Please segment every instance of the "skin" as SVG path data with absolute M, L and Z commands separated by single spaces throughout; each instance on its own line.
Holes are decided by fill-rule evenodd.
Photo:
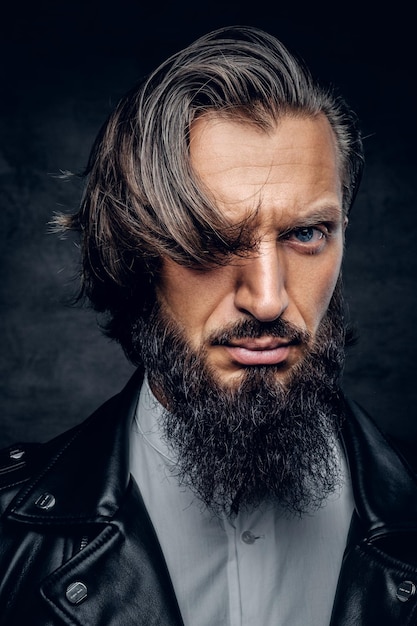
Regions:
M 157 296 L 167 313 L 183 326 L 186 337 L 194 349 L 205 349 L 207 362 L 223 386 L 236 386 L 248 365 L 278 365 L 276 376 L 284 383 L 289 371 L 302 357 L 307 346 L 289 342 L 286 337 L 274 338 L 265 334 L 257 339 L 232 339 L 228 345 L 215 345 L 212 335 L 239 321 L 253 317 L 262 322 L 271 322 L 280 317 L 314 336 L 327 309 L 339 275 L 343 255 L 345 220 L 342 209 L 342 188 L 335 140 L 332 129 L 324 115 L 313 118 L 285 117 L 271 130 L 266 132 L 248 123 L 237 122 L 214 115 L 206 115 L 193 122 L 190 138 L 191 163 L 196 173 L 215 198 L 217 206 L 234 224 L 257 211 L 256 219 L 251 226 L 258 245 L 247 257 L 234 259 L 228 265 L 205 270 L 184 267 L 167 258 L 163 259 Z

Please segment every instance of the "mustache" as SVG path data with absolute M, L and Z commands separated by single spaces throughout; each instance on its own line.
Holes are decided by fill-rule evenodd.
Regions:
M 227 345 L 232 341 L 238 339 L 247 339 L 245 338 L 256 339 L 265 336 L 279 337 L 293 344 L 305 343 L 309 343 L 312 338 L 310 333 L 283 319 L 279 318 L 270 322 L 264 322 L 254 319 L 247 319 L 236 322 L 225 327 L 222 330 L 214 332 L 207 338 L 211 345 Z

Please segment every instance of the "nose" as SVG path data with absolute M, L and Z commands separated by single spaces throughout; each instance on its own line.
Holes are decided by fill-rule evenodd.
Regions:
M 259 248 L 249 258 L 244 260 L 237 270 L 237 277 L 235 293 L 235 305 L 237 309 L 250 315 L 263 322 L 270 322 L 280 317 L 288 306 L 289 302 L 285 284 L 285 267 L 280 261 L 276 241 L 265 241 L 260 243 Z

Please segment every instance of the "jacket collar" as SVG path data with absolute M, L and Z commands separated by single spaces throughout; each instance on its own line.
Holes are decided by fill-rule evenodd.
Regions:
M 417 477 L 400 452 L 394 448 L 392 444 L 363 409 L 351 400 L 347 400 L 348 411 L 343 427 L 342 438 L 349 467 L 356 510 L 370 539 L 391 532 L 417 530 Z
M 121 392 L 109 400 L 80 425 L 40 447 L 40 458 L 36 461 L 37 471 L 9 507 L 9 517 L 17 521 L 34 524 L 38 523 L 59 524 L 82 524 L 108 521 L 119 507 L 126 490 L 130 478 L 129 463 L 129 444 L 131 424 L 134 417 L 143 375 L 138 369 Z
M 109 521 L 119 507 L 130 479 L 129 462 L 130 431 L 144 374 L 138 369 L 123 390 L 108 401 L 81 425 L 43 445 L 37 472 L 9 506 L 9 517 L 17 521 L 34 524 L 80 524 Z M 356 509 L 369 537 L 398 530 L 417 530 L 417 479 L 406 463 L 371 419 L 357 404 L 347 400 L 348 413 L 343 426 L 342 437 L 350 472 Z M 40 507 L 42 500 L 45 508 Z

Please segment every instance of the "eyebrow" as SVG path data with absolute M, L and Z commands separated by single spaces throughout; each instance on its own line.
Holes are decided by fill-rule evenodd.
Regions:
M 298 212 L 285 214 L 285 210 L 279 210 L 280 214 L 278 219 L 279 229 L 280 233 L 288 232 L 295 228 L 325 224 L 333 225 L 342 224 L 344 216 L 343 208 L 340 204 L 331 202 L 327 204 L 324 202 L 322 206 L 318 206 L 309 208 L 300 208 Z M 262 202 L 260 201 L 255 208 L 249 208 L 245 217 L 240 223 L 242 228 L 242 232 L 248 228 L 255 232 L 259 226 L 259 218 L 262 207 Z M 272 225 L 277 223 L 274 219 Z
M 307 210 L 293 216 L 295 222 L 301 222 L 304 224 L 316 224 L 320 223 L 341 221 L 343 217 L 343 211 L 340 205 L 333 204 L 321 207 L 317 209 Z

